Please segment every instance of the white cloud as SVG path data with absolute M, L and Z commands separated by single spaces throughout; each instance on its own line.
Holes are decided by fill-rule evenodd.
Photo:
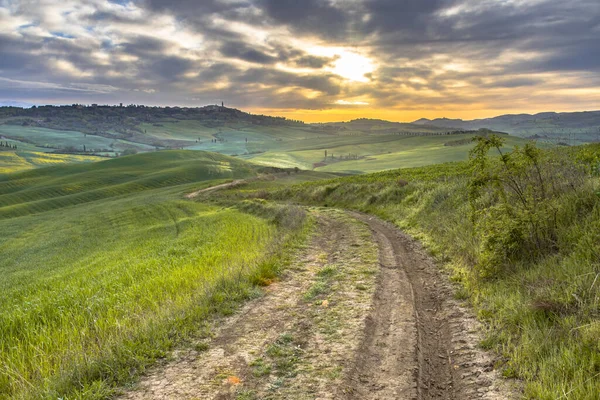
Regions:
M 4 78 L 0 77 L 0 88 L 29 89 L 59 90 L 64 91 L 101 93 L 102 94 L 116 92 L 120 90 L 116 87 L 110 85 L 77 83 L 69 84 L 69 85 L 47 82 L 19 80 Z
M 350 101 L 341 99 L 334 102 L 336 103 L 333 104 L 342 105 L 354 105 L 358 106 L 363 105 L 369 105 L 369 103 L 364 101 Z

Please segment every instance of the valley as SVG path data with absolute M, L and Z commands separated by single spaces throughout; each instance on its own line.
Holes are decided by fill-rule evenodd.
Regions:
M 551 399 L 564 392 L 583 400 L 593 400 L 600 391 L 597 381 L 598 301 L 595 234 L 598 220 L 598 145 L 552 146 L 489 131 L 389 133 L 387 123 L 357 120 L 332 135 L 304 127 L 208 131 L 195 145 L 199 150 L 156 150 L 124 155 L 36 152 L 36 144 L 14 140 L 21 128 L 8 127 L 17 149 L 0 152 L 10 157 L 0 178 L 1 321 L 0 328 L 0 398 L 12 399 L 271 398 L 419 398 Z M 175 127 L 145 128 L 165 140 L 183 141 L 196 124 Z M 28 138 L 82 140 L 82 136 L 37 127 Z M 200 150 L 203 146 L 224 152 L 251 150 L 246 154 L 225 154 Z M 522 198 L 512 185 L 498 185 L 504 178 L 528 195 Z
M 15 151 L 0 156 L 0 173 L 33 168 L 42 163 L 38 158 L 45 158 L 47 163 L 59 163 L 61 158 L 76 162 L 86 162 L 108 157 L 169 149 L 201 150 L 229 155 L 260 164 L 282 168 L 295 168 L 336 173 L 355 174 L 465 160 L 472 145 L 470 140 L 482 132 L 420 124 L 398 123 L 379 120 L 359 119 L 343 123 L 309 124 L 278 118 L 248 114 L 239 110 L 218 106 L 208 106 L 201 108 L 175 108 L 101 106 L 87 107 L 77 105 L 56 107 L 47 106 L 34 109 L 0 108 L 0 139 L 17 146 Z M 515 136 L 508 136 L 506 149 L 525 144 L 530 140 Z M 553 144 L 540 140 L 540 146 L 545 147 Z M 41 152 L 53 155 L 42 156 Z

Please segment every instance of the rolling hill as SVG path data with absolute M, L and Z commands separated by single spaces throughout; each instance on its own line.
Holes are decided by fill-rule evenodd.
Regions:
M 236 303 L 250 296 L 255 283 L 272 275 L 282 262 L 278 257 L 303 224 L 303 213 L 289 213 L 286 206 L 256 208 L 250 211 L 191 201 L 183 197 L 186 193 L 236 178 L 252 178 L 267 170 L 235 158 L 198 151 L 165 151 L 129 156 L 95 163 L 66 165 L 37 169 L 0 177 L 0 313 L 0 399 L 108 398 L 117 384 L 126 382 L 182 340 L 189 339 L 213 312 L 229 312 Z M 302 172 L 289 175 L 301 182 Z
M 406 167 L 414 167 L 454 161 L 462 161 L 468 158 L 469 151 L 474 145 L 472 139 L 476 136 L 490 132 L 479 132 L 463 133 L 457 132 L 452 134 L 414 135 L 392 134 L 340 136 L 283 143 L 267 152 L 246 157 L 253 162 L 281 167 L 295 167 L 325 172 L 337 172 L 349 174 L 357 174 Z M 527 140 L 513 136 L 504 135 L 506 139 L 505 150 L 527 143 Z
M 470 120 L 440 118 L 436 119 L 420 119 L 413 122 L 414 124 L 458 129 L 473 130 L 484 128 L 504 132 L 521 137 L 528 138 L 541 139 L 555 143 L 562 142 L 570 145 L 588 142 L 600 142 L 600 111 L 587 111 L 585 112 L 567 112 L 563 113 L 547 112 L 532 115 L 528 114 L 502 115 L 493 118 Z
M 392 168 L 418 166 L 451 161 L 465 160 L 472 145 L 470 139 L 485 132 L 473 131 L 429 125 L 400 123 L 369 119 L 359 119 L 347 122 L 310 124 L 280 118 L 248 114 L 239 110 L 218 106 L 195 108 L 130 106 L 126 107 L 100 106 L 87 107 L 75 105 L 56 107 L 48 106 L 29 109 L 10 107 L 0 108 L 0 139 L 17 146 L 19 151 L 27 151 L 64 154 L 59 156 L 43 156 L 47 159 L 62 159 L 78 162 L 94 160 L 93 155 L 110 156 L 175 148 L 207 151 L 230 155 L 260 164 L 288 168 L 311 169 L 317 171 L 351 173 L 374 172 Z M 3 172 L 35 167 L 36 163 L 23 163 L 23 159 L 41 158 L 40 154 L 16 153 L 12 155 L 4 154 Z M 522 138 L 509 138 L 508 147 L 526 143 Z
M 110 198 L 122 195 L 143 192 L 149 190 L 196 182 L 247 177 L 258 173 L 256 166 L 234 158 L 214 153 L 181 151 L 165 151 L 118 158 L 96 163 L 50 167 L 6 176 L 0 179 L 0 218 L 4 218 L 31 214 Z

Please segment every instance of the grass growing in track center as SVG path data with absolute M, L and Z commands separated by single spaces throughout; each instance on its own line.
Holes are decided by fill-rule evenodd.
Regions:
M 595 400 L 600 398 L 600 170 L 600 145 L 588 145 L 576 148 L 539 152 L 534 148 L 522 148 L 505 158 L 453 163 L 312 182 L 266 191 L 247 192 L 246 196 L 354 209 L 377 215 L 395 223 L 424 242 L 448 267 L 454 280 L 462 285 L 457 295 L 469 299 L 489 329 L 482 345 L 503 355 L 502 370 L 505 376 L 524 379 L 524 398 L 549 400 L 562 399 Z M 222 193 L 231 198 L 236 198 L 233 193 Z
M 107 398 L 182 341 L 193 336 L 205 319 L 216 312 L 228 313 L 236 303 L 255 293 L 254 285 L 274 276 L 302 229 L 303 216 L 292 208 L 246 203 L 239 209 L 208 205 L 183 199 L 183 194 L 210 183 L 205 179 L 252 175 L 253 167 L 225 156 L 186 152 L 167 152 L 128 157 L 94 164 L 45 169 L 12 175 L 0 183 L 0 211 L 5 211 L 0 220 L 0 274 L 0 399 L 96 399 Z M 18 213 L 5 212 L 16 208 Z

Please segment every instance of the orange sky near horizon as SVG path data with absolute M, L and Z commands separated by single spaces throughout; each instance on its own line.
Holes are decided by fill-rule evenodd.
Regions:
M 409 123 L 422 118 L 434 119 L 439 118 L 461 119 L 466 120 L 490 118 L 507 114 L 534 114 L 544 112 L 570 112 L 595 111 L 597 110 L 564 107 L 553 109 L 543 107 L 525 110 L 521 108 L 511 109 L 449 110 L 433 110 L 429 109 L 417 110 L 378 109 L 357 107 L 353 109 L 347 109 L 335 108 L 323 110 L 297 110 L 281 109 L 277 110 L 269 109 L 261 109 L 251 108 L 242 110 L 255 114 L 261 114 L 278 117 L 284 117 L 294 120 L 298 120 L 309 123 L 343 122 L 361 118 L 380 119 L 395 122 Z

